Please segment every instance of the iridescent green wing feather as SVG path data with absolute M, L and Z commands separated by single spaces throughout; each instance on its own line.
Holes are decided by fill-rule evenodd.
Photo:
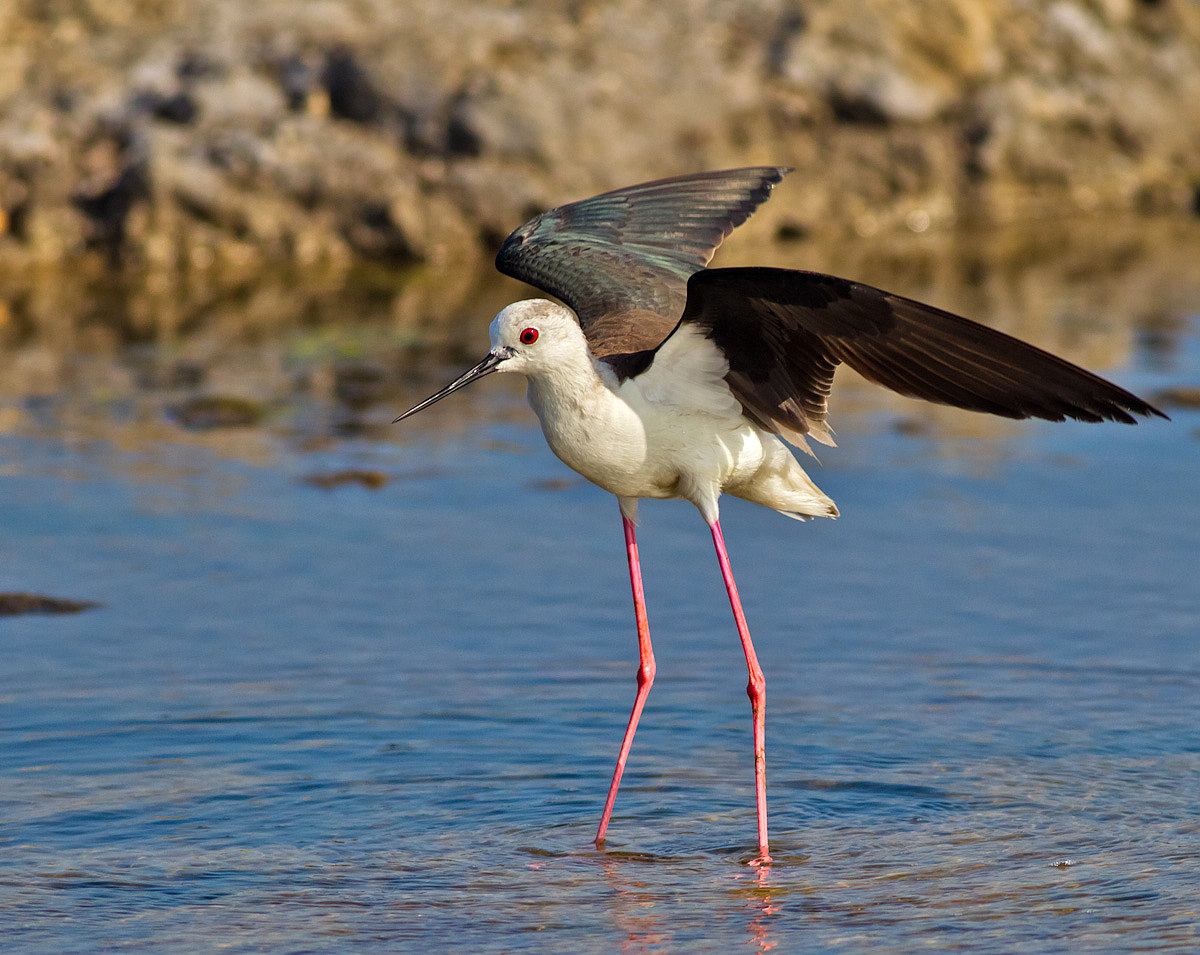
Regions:
M 575 311 L 585 332 L 602 317 L 632 311 L 649 311 L 674 322 L 682 312 L 688 276 L 705 267 L 724 238 L 751 215 L 790 169 L 777 167 L 756 167 L 698 174 L 658 180 L 620 189 L 550 210 L 525 223 L 508 237 L 497 255 L 496 266 L 501 272 L 524 281 L 562 300 Z

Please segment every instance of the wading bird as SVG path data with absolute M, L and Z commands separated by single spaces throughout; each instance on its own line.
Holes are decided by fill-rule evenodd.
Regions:
M 562 300 L 524 300 L 505 307 L 491 323 L 491 350 L 475 367 L 395 420 L 402 420 L 494 371 L 520 373 L 528 379 L 528 396 L 550 448 L 566 465 L 619 498 L 640 647 L 636 695 L 594 842 L 602 846 L 632 740 L 655 675 L 634 523 L 641 498 L 683 498 L 697 506 L 710 531 L 749 671 L 757 813 L 757 865 L 769 863 L 765 778 L 765 684 L 738 596 L 717 513 L 722 492 L 774 509 L 792 518 L 835 517 L 838 509 L 801 468 L 785 441 L 807 451 L 806 438 L 833 445 L 825 413 L 836 366 L 843 362 L 866 378 L 904 395 L 1010 418 L 1134 422 L 1134 416 L 1164 415 L 1140 398 L 1057 356 L 965 318 L 859 283 L 819 273 L 771 268 L 705 268 L 721 241 L 763 202 L 789 169 L 761 166 L 651 181 L 559 207 L 528 221 L 507 238 L 495 259 L 498 269 Z

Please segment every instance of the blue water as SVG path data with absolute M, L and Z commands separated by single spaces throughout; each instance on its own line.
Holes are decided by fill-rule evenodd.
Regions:
M 855 416 L 811 472 L 844 517 L 801 525 L 728 499 L 722 521 L 768 685 L 768 787 L 774 865 L 755 871 L 752 766 L 744 665 L 706 529 L 689 504 L 647 502 L 639 533 L 659 673 L 634 748 L 604 852 L 590 846 L 633 691 L 636 649 L 616 502 L 571 475 L 551 456 L 513 389 L 489 381 L 459 410 L 447 405 L 389 441 L 345 440 L 315 452 L 277 435 L 264 462 L 251 466 L 184 443 L 132 447 L 46 435 L 0 436 L 0 588 L 102 601 L 104 607 L 74 616 L 0 618 L 0 914 L 7 951 L 285 951 L 404 950 L 634 952 L 761 951 L 1195 951 L 1200 937 L 1200 413 L 1135 427 L 1020 424 L 972 441 L 898 435 L 885 414 Z M 1195 326 L 1170 371 L 1127 369 L 1121 380 L 1145 388 L 1200 378 Z M 308 487 L 302 478 L 335 467 L 376 468 L 394 479 L 382 489 Z

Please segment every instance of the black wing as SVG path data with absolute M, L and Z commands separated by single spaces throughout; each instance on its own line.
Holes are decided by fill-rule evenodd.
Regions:
M 617 312 L 649 311 L 674 322 L 683 308 L 687 278 L 705 266 L 724 238 L 762 203 L 789 169 L 778 167 L 755 167 L 697 174 L 653 181 L 606 193 L 545 212 L 516 229 L 503 244 L 495 260 L 498 270 L 558 297 L 575 311 L 585 331 L 598 319 Z
M 726 381 L 752 421 L 777 433 L 829 438 L 825 417 L 835 367 L 843 362 L 869 380 L 907 396 L 1012 418 L 1134 422 L 1134 415 L 1167 417 L 1147 402 L 1074 364 L 1006 334 L 948 312 L 862 284 L 818 273 L 769 268 L 733 268 L 700 271 L 689 279 L 687 303 L 679 325 L 694 323 L 725 354 L 730 366 Z

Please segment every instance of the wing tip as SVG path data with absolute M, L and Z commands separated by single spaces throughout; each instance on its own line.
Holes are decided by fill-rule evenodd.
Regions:
M 1112 412 L 1104 417 L 1109 420 L 1124 424 L 1135 425 L 1140 423 L 1139 418 L 1148 419 L 1159 418 L 1167 421 L 1171 421 L 1170 417 L 1158 408 L 1141 399 L 1131 402 L 1127 402 L 1119 406 Z
M 1147 401 L 1108 380 L 1081 369 L 1107 387 L 1107 393 L 1094 395 L 1094 403 L 1084 407 L 1077 406 L 1064 411 L 1067 416 L 1079 420 L 1095 423 L 1107 421 L 1129 425 L 1135 425 L 1140 423 L 1139 419 L 1151 419 L 1156 417 L 1167 421 L 1171 420 L 1168 415 Z

